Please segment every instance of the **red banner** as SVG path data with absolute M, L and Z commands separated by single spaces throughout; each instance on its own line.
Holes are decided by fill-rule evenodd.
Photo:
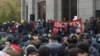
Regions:
M 77 33 L 83 33 L 83 27 L 82 26 L 83 24 L 81 19 L 77 19 L 77 20 L 70 21 L 68 22 L 64 22 L 54 21 L 53 28 L 53 32 L 56 33 L 58 32 L 60 28 L 62 28 L 66 27 L 65 30 L 67 27 L 68 23 L 70 24 L 68 25 L 72 25 L 77 28 L 75 29 Z

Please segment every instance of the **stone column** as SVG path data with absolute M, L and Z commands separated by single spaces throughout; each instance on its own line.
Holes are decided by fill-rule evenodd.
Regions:
M 49 20 L 53 20 L 54 18 L 54 0 L 46 0 L 46 21 Z
M 21 19 L 25 19 L 25 0 L 21 0 Z
M 58 11 L 58 0 L 54 0 L 54 19 L 57 19 Z
M 35 9 L 36 3 L 35 5 L 35 0 L 32 0 L 32 14 L 35 14 Z
M 57 18 L 60 22 L 62 18 L 62 0 L 57 0 L 57 7 L 58 5 L 57 10 Z
M 46 0 L 46 20 L 51 19 L 53 20 L 56 19 L 60 21 L 62 17 L 61 14 L 62 14 L 61 9 L 61 0 Z
M 21 0 L 21 19 L 23 19 L 23 0 Z
M 38 19 L 38 4 L 39 0 L 35 0 L 35 21 L 39 20 Z
M 28 2 L 28 23 L 30 20 L 30 16 L 32 13 L 32 0 L 27 0 Z

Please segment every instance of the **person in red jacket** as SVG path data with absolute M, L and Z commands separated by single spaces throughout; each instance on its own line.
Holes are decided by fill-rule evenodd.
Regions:
M 17 44 L 17 40 L 15 38 L 13 41 L 12 39 L 11 46 L 13 49 L 14 50 L 18 53 L 22 50 L 21 49 L 19 45 Z

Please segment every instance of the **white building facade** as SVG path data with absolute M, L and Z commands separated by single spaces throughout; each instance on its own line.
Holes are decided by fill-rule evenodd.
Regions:
M 77 16 L 83 19 L 84 20 L 90 17 L 99 17 L 100 15 L 99 16 L 100 12 L 100 0 L 21 0 L 21 7 L 22 5 L 21 11 L 22 9 L 21 14 L 21 19 L 25 19 L 26 21 L 35 20 L 41 19 L 48 20 L 52 20 L 56 19 L 60 21 L 63 20 L 64 20 L 68 19 L 66 20 L 74 18 L 74 16 Z

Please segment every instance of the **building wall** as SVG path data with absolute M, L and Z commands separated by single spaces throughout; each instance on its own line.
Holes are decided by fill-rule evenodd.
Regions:
M 94 15 L 94 8 L 93 10 L 94 6 L 93 8 L 94 5 L 93 0 L 79 0 L 76 2 L 78 2 L 77 6 L 78 6 L 77 10 L 78 12 L 77 13 L 79 17 L 83 19 L 83 21 L 86 19 L 90 18 L 88 17 L 93 17 Z
M 55 1 L 56 5 L 54 8 L 55 8 L 55 11 L 56 17 L 54 17 L 58 19 L 57 20 L 61 21 L 62 15 L 61 16 L 62 12 L 62 9 L 61 4 L 62 6 L 61 1 L 62 0 L 57 0 Z
M 35 19 L 37 22 L 38 18 L 38 4 L 36 4 L 40 1 L 39 0 L 35 0 Z
M 35 6 L 35 0 L 32 0 L 32 14 L 35 14 L 35 8 L 36 4 Z
M 37 2 L 41 2 L 46 0 L 40 0 Z
M 23 0 L 21 0 L 21 19 L 25 19 L 25 1 Z
M 52 19 L 52 20 L 56 19 L 60 21 L 62 17 L 61 16 L 61 12 L 62 14 L 61 9 L 61 0 L 46 0 L 46 20 L 48 20 Z
M 25 1 L 29 4 L 27 4 L 28 8 L 28 23 L 30 20 L 30 16 L 32 13 L 32 0 L 27 0 Z
M 58 20 L 62 20 L 62 4 L 61 0 L 58 0 L 58 17 L 57 15 Z
M 96 6 L 96 10 L 100 10 L 100 0 L 96 0 L 96 4 L 95 2 Z
M 54 0 L 46 0 L 46 20 L 48 20 L 52 19 L 53 21 L 54 17 Z
M 21 0 L 21 8 L 22 6 L 21 11 L 21 19 L 23 19 L 29 22 L 30 20 L 30 16 L 31 14 L 35 14 L 35 6 L 34 1 L 36 0 Z M 26 8 L 27 7 L 29 8 Z M 28 10 L 28 11 L 27 12 L 27 10 Z
M 46 1 L 46 20 L 50 20 L 53 19 L 51 20 L 58 18 L 56 19 L 61 20 L 61 0 L 35 0 L 35 20 L 38 20 L 38 2 Z M 55 5 L 55 3 L 56 3 L 56 4 Z
M 42 1 L 46 1 L 46 20 L 50 19 L 54 20 L 52 19 L 56 19 L 61 20 L 62 16 L 61 2 L 61 0 L 22 0 L 22 10 L 21 8 L 22 12 L 21 15 L 23 19 L 26 19 L 26 6 L 28 6 L 28 21 L 30 21 L 30 16 L 31 14 L 35 14 L 35 20 L 39 19 L 38 18 L 38 7 L 37 3 Z M 89 18 L 90 17 L 96 16 L 95 15 L 95 10 L 100 10 L 100 0 L 81 0 L 77 0 L 77 16 L 78 16 L 84 20 Z M 95 3 L 93 2 L 95 1 Z

